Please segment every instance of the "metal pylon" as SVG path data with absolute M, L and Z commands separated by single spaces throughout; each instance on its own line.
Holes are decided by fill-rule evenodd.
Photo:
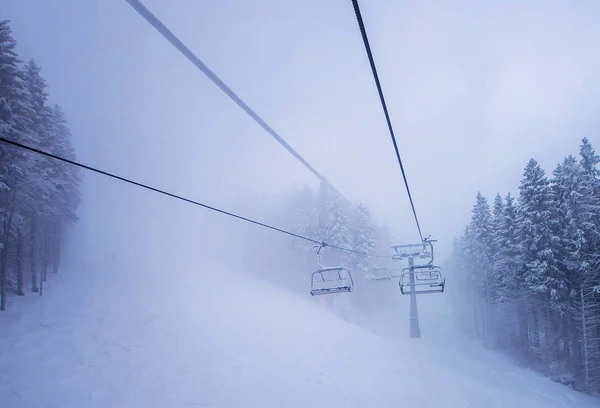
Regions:
M 414 261 L 412 255 L 408 259 L 409 268 L 410 286 L 411 293 L 410 296 L 410 338 L 421 338 L 421 332 L 420 328 L 418 311 L 417 302 L 415 291 Z

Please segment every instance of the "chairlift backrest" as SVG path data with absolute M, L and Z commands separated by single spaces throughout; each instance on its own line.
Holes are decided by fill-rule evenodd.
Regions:
M 441 268 L 432 266 L 425 268 L 415 268 L 415 279 L 420 281 L 427 280 L 438 280 L 441 276 Z
M 402 272 L 399 282 L 400 289 L 402 294 L 416 294 L 439 293 L 444 292 L 445 286 L 445 279 L 442 274 L 440 267 L 432 265 L 417 265 L 413 267 L 414 279 L 411 285 L 410 276 L 410 268 L 405 268 Z
M 350 272 L 347 268 L 341 267 L 323 267 L 313 272 L 311 276 L 311 295 L 331 294 L 345 292 L 352 292 L 354 285 L 353 280 Z
M 312 273 L 311 278 L 311 295 L 317 295 L 338 293 L 345 292 L 352 292 L 354 285 L 350 271 L 348 269 L 341 266 L 333 267 L 326 267 L 321 264 L 320 250 L 327 245 L 323 243 L 316 248 L 318 248 L 316 252 L 318 263 L 320 268 Z
M 432 253 L 427 245 L 421 244 L 411 244 L 407 245 L 397 245 L 392 247 L 396 253 L 392 257 L 393 260 L 400 260 L 405 258 L 412 257 L 420 259 L 432 259 Z
M 369 280 L 372 281 L 386 281 L 391 280 L 391 276 L 390 271 L 386 268 L 374 268 L 373 272 L 369 275 Z

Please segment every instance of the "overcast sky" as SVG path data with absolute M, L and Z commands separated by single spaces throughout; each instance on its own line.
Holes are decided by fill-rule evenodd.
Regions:
M 492 200 L 495 193 L 516 192 L 524 165 L 531 156 L 539 160 L 549 174 L 565 154 L 577 153 L 581 137 L 587 136 L 600 151 L 600 117 L 597 113 L 600 88 L 599 1 L 423 1 L 361 0 L 361 6 L 423 232 L 439 238 L 443 255 L 448 253 L 452 239 L 469 220 L 471 207 L 478 189 Z M 80 160 L 224 208 L 237 193 L 274 194 L 289 188 L 295 183 L 316 185 L 316 179 L 168 43 L 123 0 L 4 0 L 0 16 L 10 20 L 22 59 L 36 58 L 50 87 L 51 101 L 61 104 L 69 118 Z M 389 225 L 393 235 L 407 243 L 418 237 L 350 0 L 223 0 L 217 1 L 147 0 L 143 3 L 154 13 L 300 153 L 351 200 L 367 202 L 379 222 Z M 86 176 L 87 200 L 119 202 L 124 190 Z

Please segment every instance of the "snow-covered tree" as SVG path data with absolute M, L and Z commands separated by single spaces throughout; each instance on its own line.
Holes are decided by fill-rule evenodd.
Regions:
M 481 193 L 477 193 L 476 202 L 472 210 L 472 218 L 469 226 L 470 248 L 474 268 L 473 269 L 474 276 L 482 285 L 482 293 L 486 296 L 487 290 L 487 278 L 491 268 L 492 260 L 493 235 L 492 232 L 493 225 L 490 207 L 486 198 Z
M 583 139 L 580 151 L 581 162 L 569 155 L 557 166 L 550 181 L 536 161 L 532 159 L 527 163 L 519 189 L 518 203 L 509 193 L 503 201 L 496 195 L 491 216 L 486 200 L 479 193 L 472 211 L 472 219 L 460 238 L 456 239 L 452 256 L 448 266 L 463 290 L 460 296 L 454 296 L 452 301 L 459 318 L 460 327 L 478 335 L 487 343 L 514 355 L 556 380 L 590 393 L 600 393 L 600 254 L 600 174 L 596 168 L 600 160 L 587 139 Z
M 474 286 L 473 290 L 479 293 L 478 318 L 478 332 L 485 335 L 489 332 L 489 316 L 490 288 L 489 290 L 492 261 L 492 256 L 491 251 L 493 243 L 492 226 L 492 219 L 489 205 L 487 199 L 478 192 L 476 202 L 472 210 L 472 218 L 469 226 L 466 244 L 470 260 L 468 269 Z
M 544 171 L 535 160 L 531 159 L 525 168 L 524 177 L 521 181 L 519 199 L 519 219 L 517 232 L 519 236 L 524 271 L 523 275 L 525 284 L 531 292 L 528 304 L 531 318 L 530 333 L 532 356 L 543 364 L 548 365 L 557 352 L 557 339 L 554 335 L 557 331 L 557 321 L 556 314 L 560 313 L 568 297 L 568 287 L 565 273 L 560 267 L 558 262 L 560 239 L 556 234 L 558 230 L 557 212 L 555 206 L 555 199 L 552 189 Z
M 597 168 L 600 158 L 595 152 L 588 140 L 584 138 L 580 147 L 581 166 L 580 183 L 580 227 L 582 237 L 577 241 L 583 241 L 577 253 L 580 262 L 573 292 L 574 306 L 575 345 L 574 354 L 576 365 L 582 367 L 582 376 L 583 389 L 588 392 L 600 392 L 600 254 L 600 173 Z
M 378 243 L 376 237 L 377 232 L 369 210 L 363 203 L 359 203 L 356 208 L 356 212 L 352 228 L 352 249 L 370 254 L 375 254 Z M 367 256 L 359 254 L 352 254 L 352 258 L 353 262 L 352 266 L 361 272 L 366 273 L 372 268 L 373 256 Z
M 326 184 L 322 182 L 319 190 L 317 194 L 317 223 L 314 230 L 315 235 L 318 240 L 341 247 L 350 248 L 353 240 L 352 236 L 351 217 L 350 213 L 351 209 L 345 201 Z M 335 252 L 329 251 L 326 259 L 330 262 L 337 263 L 348 264 L 351 258 L 348 253 L 339 251 Z
M 48 266 L 53 263 L 55 272 L 58 267 L 60 231 L 62 224 L 76 221 L 75 211 L 81 199 L 79 191 L 80 178 L 78 169 L 11 145 L 0 143 L 0 230 L 1 255 L 0 260 L 0 309 L 4 310 L 6 306 L 6 290 L 11 284 L 18 295 L 24 295 L 25 280 L 24 276 L 25 264 L 29 262 L 32 274 L 31 287 L 34 292 L 40 290 Z M 71 159 L 75 157 L 65 116 L 58 106 L 51 108 L 47 106 L 48 95 L 46 90 L 47 86 L 40 74 L 40 67 L 32 60 L 23 66 L 15 51 L 16 42 L 12 37 L 8 21 L 0 21 L 0 137 L 44 150 Z M 42 280 L 38 279 L 37 266 L 42 265 Z
M 286 228 L 295 233 L 304 236 L 312 238 L 315 234 L 316 219 L 317 215 L 316 200 L 314 193 L 308 185 L 304 185 L 302 189 L 295 188 L 287 195 L 285 200 Z M 289 254 L 287 257 L 289 266 L 295 269 L 300 273 L 309 265 L 313 265 L 315 263 L 312 243 L 301 240 L 295 237 L 290 237 L 288 246 Z
M 15 50 L 16 42 L 12 37 L 8 21 L 0 21 L 0 137 L 21 143 L 30 144 L 34 141 L 32 126 L 35 114 L 32 104 L 32 98 L 28 91 L 21 65 Z M 8 275 L 7 261 L 10 248 L 11 238 L 15 219 L 19 222 L 19 217 L 14 218 L 18 210 L 17 203 L 22 196 L 19 192 L 23 186 L 33 174 L 30 154 L 13 146 L 1 143 L 0 148 L 0 216 L 2 228 L 0 240 L 2 248 L 0 262 L 0 310 L 6 310 L 6 295 Z

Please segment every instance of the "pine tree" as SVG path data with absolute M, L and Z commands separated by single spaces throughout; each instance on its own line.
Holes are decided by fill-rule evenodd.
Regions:
M 4 138 L 13 139 L 17 136 L 16 134 L 26 128 L 29 121 L 27 117 L 30 108 L 27 104 L 27 99 L 26 90 L 22 80 L 20 65 L 21 61 L 18 58 L 15 48 L 17 44 L 12 35 L 8 20 L 4 20 L 0 22 L 0 136 Z M 9 161 L 6 156 L 9 149 L 5 144 L 0 146 L 0 163 L 5 165 Z
M 493 229 L 492 219 L 489 205 L 487 199 L 481 193 L 477 193 L 476 202 L 472 210 L 472 217 L 469 231 L 470 231 L 472 254 L 476 268 L 476 272 L 482 284 L 482 292 L 486 294 L 487 275 L 491 268 L 492 259 L 493 237 L 492 233 Z
M 15 51 L 16 43 L 12 36 L 8 21 L 0 21 L 0 137 L 30 145 L 33 138 L 32 129 L 33 112 L 32 99 L 25 84 L 23 72 L 20 68 L 20 62 Z M 2 248 L 2 255 L 0 261 L 0 310 L 6 310 L 6 289 L 8 269 L 7 267 L 8 255 L 12 242 L 10 238 L 13 230 L 13 222 L 19 198 L 18 188 L 27 181 L 27 176 L 32 174 L 29 154 L 12 146 L 1 144 L 0 149 L 0 217 L 3 227 L 0 241 Z
M 586 246 L 586 236 L 590 234 L 585 232 L 586 226 L 584 213 L 585 197 L 582 184 L 582 169 L 574 157 L 570 155 L 564 159 L 563 163 L 558 165 L 553 174 L 552 185 L 556 202 L 556 219 L 558 235 L 561 244 L 557 252 L 560 263 L 559 267 L 567 272 L 567 280 L 566 289 L 570 291 L 576 284 L 576 276 L 581 264 L 583 255 L 582 251 Z M 567 307 L 568 303 L 562 306 Z
M 565 273 L 560 270 L 557 260 L 557 252 L 560 238 L 554 235 L 558 226 L 553 192 L 543 170 L 535 160 L 531 159 L 525 168 L 524 177 L 521 181 L 519 200 L 519 227 L 518 231 L 524 268 L 524 282 L 532 293 L 531 301 L 528 306 L 531 318 L 530 336 L 533 355 L 548 366 L 557 352 L 557 343 L 555 335 L 558 331 L 556 313 L 560 312 L 561 307 L 568 295 L 568 290 Z M 541 344 L 545 341 L 550 344 Z
M 525 306 L 528 294 L 523 280 L 519 244 L 517 233 L 517 222 L 518 214 L 514 199 L 509 192 L 506 197 L 501 217 L 494 232 L 494 244 L 497 249 L 492 272 L 497 285 L 496 296 L 496 302 L 498 306 L 499 323 L 501 327 L 498 331 L 498 342 L 501 347 L 508 348 L 515 352 L 528 349 L 528 331 L 526 311 Z
M 567 371 L 567 364 L 577 364 L 577 357 L 573 352 L 573 348 L 577 348 L 577 341 L 574 337 L 575 332 L 572 327 L 577 317 L 575 313 L 577 301 L 577 289 L 580 285 L 581 276 L 580 274 L 586 242 L 585 224 L 583 215 L 584 197 L 581 183 L 582 179 L 582 168 L 573 156 L 568 156 L 556 168 L 553 173 L 552 186 L 556 201 L 556 219 L 558 227 L 557 234 L 561 241 L 556 253 L 560 269 L 566 272 L 566 290 L 569 294 L 565 298 L 565 303 L 557 305 L 560 315 L 554 318 L 560 318 L 559 331 L 571 334 L 559 336 L 562 350 L 557 351 L 562 355 L 554 357 L 561 362 L 562 371 Z
M 478 192 L 475 205 L 472 210 L 472 218 L 469 227 L 469 232 L 467 244 L 470 252 L 471 271 L 473 279 L 476 284 L 480 299 L 479 306 L 479 332 L 485 336 L 489 335 L 489 319 L 490 289 L 492 258 L 491 250 L 493 245 L 492 237 L 492 219 L 489 205 L 486 198 Z
M 501 228 L 503 222 L 504 216 L 504 203 L 502 198 L 499 193 L 495 195 L 492 211 L 491 238 L 491 251 L 492 263 L 497 256 L 499 248 L 497 240 L 495 239 L 498 232 Z
M 49 264 L 52 268 L 53 272 L 57 273 L 59 268 L 60 240 L 63 224 L 70 225 L 77 221 L 76 210 L 81 201 L 79 186 L 81 182 L 80 169 L 63 162 L 51 161 L 48 164 L 48 171 L 51 176 L 52 183 L 47 186 L 49 193 L 48 199 L 49 213 L 47 219 L 47 240 L 48 246 L 46 250 Z M 64 113 L 58 104 L 49 109 L 49 141 L 50 151 L 59 156 L 72 160 L 76 159 L 75 153 L 71 139 L 71 133 Z
M 595 152 L 588 140 L 584 138 L 580 147 L 581 167 L 580 185 L 581 189 L 582 206 L 581 219 L 584 244 L 580 249 L 581 261 L 579 272 L 579 288 L 574 298 L 576 334 L 576 352 L 582 367 L 583 389 L 588 392 L 600 392 L 600 258 L 600 186 L 600 173 L 597 168 L 600 158 Z
M 350 209 L 347 203 L 327 185 L 321 182 L 317 200 L 318 204 L 318 209 L 317 224 L 315 228 L 316 237 L 321 241 L 338 246 L 349 248 L 352 244 L 352 234 L 350 226 Z M 351 260 L 347 253 L 338 251 L 337 253 L 329 252 L 327 258 L 332 262 L 340 264 L 348 264 Z
M 598 170 L 596 166 L 600 163 L 600 156 L 596 154 L 591 144 L 587 138 L 583 138 L 580 148 L 581 164 L 583 171 L 591 177 L 597 179 L 600 177 L 600 170 Z
M 502 227 L 504 220 L 504 205 L 503 200 L 500 194 L 496 194 L 492 209 L 490 248 L 490 265 L 489 294 L 489 301 L 493 304 L 497 303 L 499 300 L 502 283 L 502 276 L 497 275 L 494 266 L 497 262 L 500 255 L 500 248 L 501 248 L 498 236 L 502 234 Z
M 600 170 L 596 167 L 600 161 L 600 156 L 596 154 L 588 140 L 584 137 L 580 150 L 582 172 L 581 179 L 583 194 L 587 197 L 587 201 L 584 205 L 586 217 L 586 221 L 590 223 L 588 229 L 589 233 L 588 242 L 587 253 L 591 255 L 588 261 L 590 270 L 590 280 L 596 283 L 594 289 L 600 293 L 600 211 L 597 204 L 600 203 Z M 594 274 L 591 270 L 595 270 Z
M 351 245 L 354 250 L 370 254 L 374 253 L 378 244 L 377 239 L 375 226 L 370 213 L 367 207 L 363 203 L 359 203 L 357 206 L 356 212 L 352 229 L 352 241 Z M 366 273 L 373 267 L 372 265 L 373 257 L 359 254 L 352 254 L 352 267 Z
M 57 272 L 59 260 L 61 225 L 77 221 L 76 209 L 82 199 L 79 191 L 80 175 L 77 168 L 13 146 L 0 143 L 0 264 L 0 309 L 5 311 L 7 283 L 12 276 L 16 278 L 15 291 L 20 295 L 24 295 L 25 276 L 25 262 L 29 260 L 32 273 L 31 279 L 32 291 L 41 291 L 41 284 L 46 277 L 44 272 L 38 280 L 37 265 L 41 260 L 41 270 L 46 271 L 51 266 Z M 65 115 L 58 106 L 47 107 L 47 86 L 40 74 L 40 67 L 32 60 L 23 66 L 15 50 L 16 42 L 13 38 L 8 21 L 0 21 L 0 137 L 44 150 L 69 159 L 76 159 Z
M 493 205 L 492 210 L 489 250 L 490 261 L 487 283 L 487 292 L 486 299 L 489 307 L 488 316 L 489 322 L 490 340 L 498 341 L 501 332 L 506 330 L 505 325 L 503 321 L 506 316 L 506 311 L 502 306 L 502 299 L 504 295 L 503 281 L 504 277 L 498 270 L 494 268 L 500 256 L 500 248 L 498 240 L 498 235 L 502 233 L 501 227 L 503 222 L 504 214 L 504 204 L 500 194 L 496 194 Z
M 65 222 L 71 224 L 77 221 L 76 210 L 81 201 L 81 195 L 79 190 L 79 186 L 81 182 L 81 175 L 80 168 L 73 166 L 63 162 L 54 161 L 50 163 L 51 173 L 54 179 L 53 193 L 56 199 L 53 204 L 60 219 Z M 71 160 L 76 160 L 75 150 L 72 144 L 71 133 L 65 115 L 59 105 L 54 105 L 50 110 L 50 120 L 51 132 L 49 133 L 50 151 L 59 156 Z
M 517 234 L 517 222 L 518 213 L 512 196 L 509 192 L 503 201 L 505 201 L 500 215 L 494 215 L 493 244 L 495 251 L 494 258 L 493 271 L 494 279 L 500 288 L 497 292 L 497 302 L 506 302 L 513 298 L 517 290 L 519 285 L 517 273 L 520 263 L 519 254 L 519 244 Z
M 47 157 L 32 154 L 28 159 L 30 177 L 27 181 L 27 191 L 20 202 L 21 211 L 30 213 L 33 209 L 39 239 L 30 240 L 29 244 L 35 253 L 41 255 L 35 258 L 41 262 L 41 268 L 38 282 L 42 284 L 47 280 L 48 260 L 45 243 L 52 232 L 50 227 L 52 218 L 58 210 L 52 205 L 58 193 L 57 186 L 60 180 L 52 169 L 57 165 Z M 47 84 L 40 74 L 41 69 L 32 59 L 24 66 L 24 81 L 28 91 L 33 111 L 31 128 L 32 134 L 32 140 L 27 144 L 51 152 L 53 147 L 53 130 L 52 111 L 47 105 L 48 94 L 46 90 Z
M 538 163 L 532 159 L 525 168 L 519 189 L 518 205 L 509 193 L 503 203 L 499 196 L 495 197 L 492 215 L 484 198 L 478 195 L 471 221 L 455 244 L 449 265 L 456 276 L 456 284 L 466 289 L 460 296 L 454 296 L 453 305 L 461 317 L 459 324 L 471 333 L 476 333 L 485 341 L 493 338 L 495 346 L 517 355 L 544 372 L 556 381 L 574 386 L 589 393 L 598 393 L 600 388 L 600 254 L 600 173 L 596 168 L 600 160 L 587 139 L 583 139 L 580 151 L 581 163 L 570 155 L 554 170 L 552 180 L 548 180 Z M 486 263 L 491 260 L 491 274 L 486 275 Z
M 455 292 L 448 292 L 448 296 L 452 298 L 452 305 L 458 320 L 459 327 L 468 334 L 474 335 L 478 335 L 477 329 L 478 317 L 478 303 L 479 296 L 478 285 L 473 281 L 471 273 L 470 254 L 468 249 L 469 231 L 469 226 L 466 226 L 461 236 L 456 238 L 453 243 L 453 250 L 449 262 L 448 260 L 446 270 L 450 272 L 455 285 L 462 288 L 461 293 Z
M 493 223 L 489 205 L 485 197 L 478 192 L 472 211 L 471 221 L 465 229 L 461 238 L 455 243 L 454 256 L 460 258 L 453 263 L 460 266 L 459 271 L 464 277 L 464 285 L 469 303 L 466 307 L 471 310 L 473 325 L 472 331 L 479 336 L 487 338 L 490 331 L 489 319 L 490 315 L 490 290 L 492 259 L 493 235 Z
M 307 184 L 301 190 L 294 188 L 289 194 L 286 200 L 286 210 L 285 212 L 287 216 L 286 225 L 294 233 L 312 238 L 316 233 L 315 228 L 316 222 L 315 195 Z M 289 243 L 289 250 L 290 254 L 287 258 L 290 262 L 290 267 L 295 267 L 301 274 L 307 264 L 313 265 L 315 263 L 314 258 L 314 252 L 311 244 L 291 236 Z

